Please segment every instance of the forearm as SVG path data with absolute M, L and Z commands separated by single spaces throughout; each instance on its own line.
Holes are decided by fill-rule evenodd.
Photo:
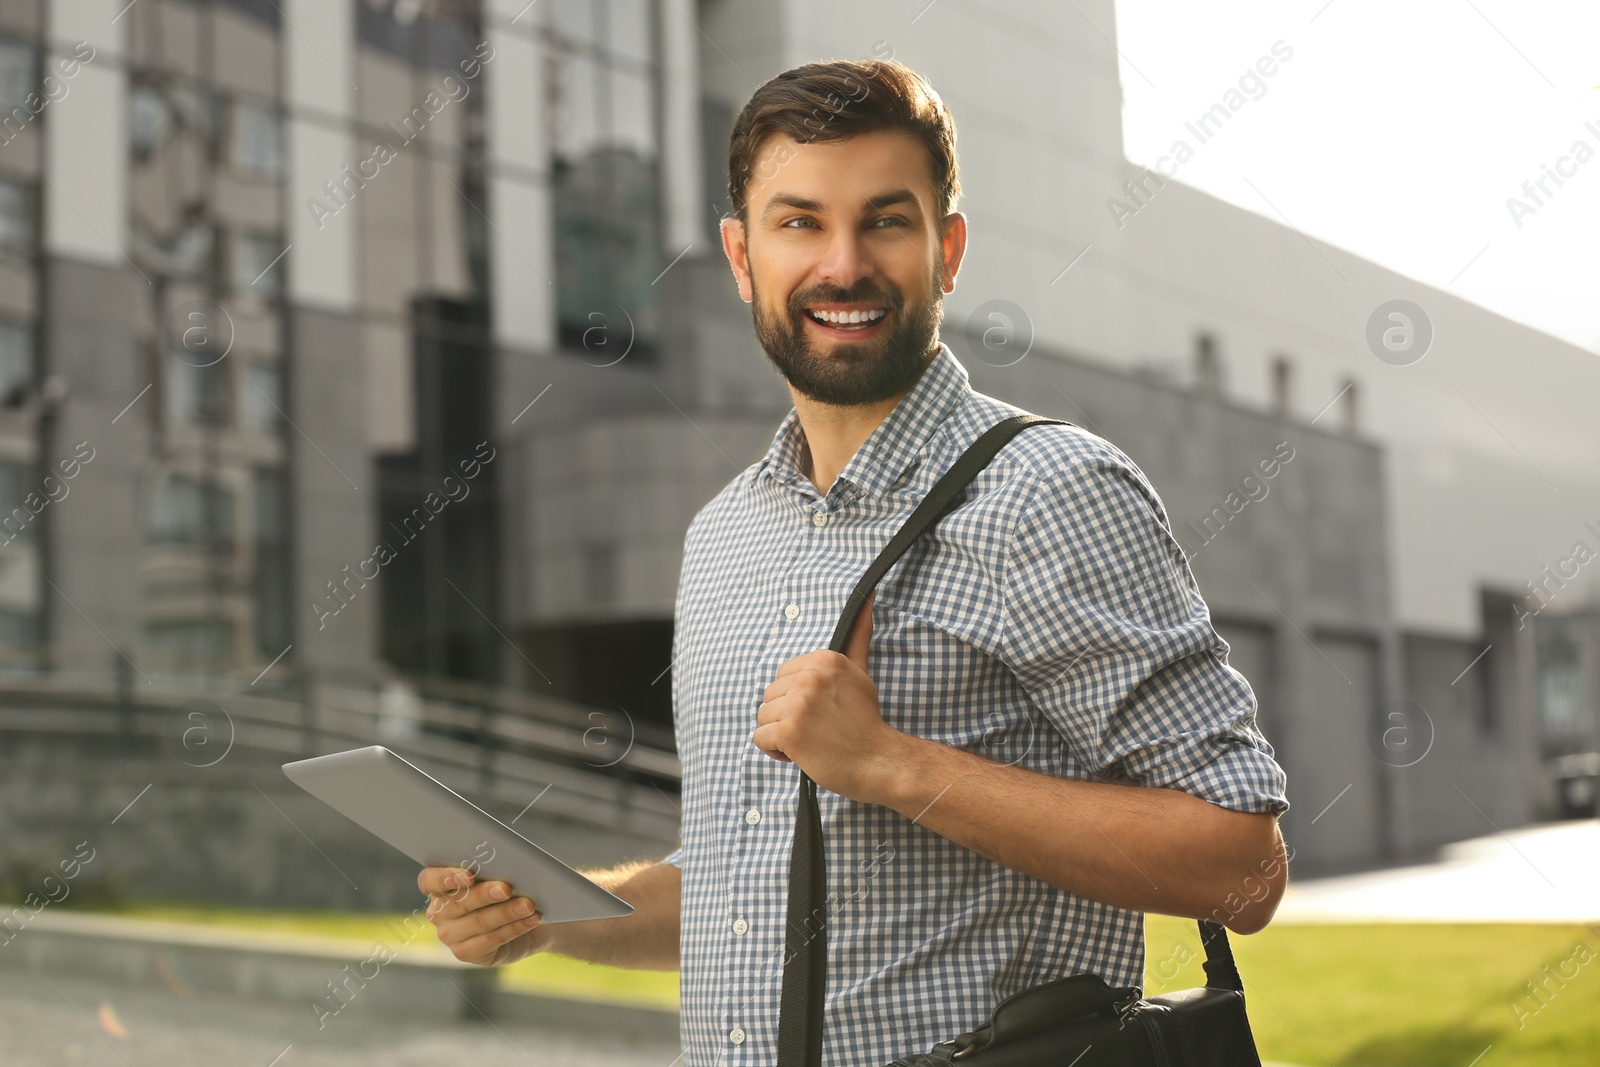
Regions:
M 594 870 L 581 872 L 635 908 L 630 916 L 549 925 L 552 939 L 549 951 L 594 963 L 653 970 L 677 970 L 679 966 L 679 938 L 681 911 L 681 871 L 671 864 L 638 862 L 606 870 Z
M 886 776 L 883 803 L 938 834 L 1012 869 L 1090 899 L 1129 909 L 1216 920 L 1239 932 L 1254 932 L 1269 921 L 1286 879 L 1281 837 L 1272 816 L 1230 811 L 1178 790 L 1072 780 L 995 762 L 950 746 L 907 735 L 892 774 Z

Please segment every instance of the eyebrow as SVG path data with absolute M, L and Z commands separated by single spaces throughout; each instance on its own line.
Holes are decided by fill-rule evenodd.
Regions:
M 776 193 L 768 202 L 762 213 L 763 220 L 781 206 L 820 214 L 824 211 L 821 201 L 786 193 Z M 870 209 L 878 211 L 890 206 L 907 203 L 917 207 L 918 202 L 915 193 L 906 187 L 881 194 L 868 200 L 865 205 Z

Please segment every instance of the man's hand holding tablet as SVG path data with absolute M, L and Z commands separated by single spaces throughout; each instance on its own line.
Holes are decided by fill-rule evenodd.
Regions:
M 289 779 L 422 866 L 416 885 L 429 899 L 427 914 L 443 944 L 461 961 L 484 966 L 504 965 L 546 950 L 590 962 L 634 968 L 676 970 L 679 962 L 681 871 L 673 864 L 637 861 L 606 869 L 579 871 L 567 865 L 407 761 L 380 745 L 286 763 L 282 769 Z
M 506 965 L 551 948 L 556 926 L 545 926 L 534 902 L 526 897 L 511 897 L 512 889 L 505 881 L 491 880 L 476 884 L 472 870 L 458 867 L 427 867 L 418 874 L 418 889 L 431 899 L 426 913 L 440 940 L 460 961 L 485 966 Z
M 516 895 L 517 889 L 505 881 L 487 878 L 479 881 L 470 868 L 437 866 L 422 869 L 417 886 L 431 898 L 427 914 L 440 940 L 461 961 L 487 967 L 507 964 L 547 951 L 593 963 L 641 969 L 677 970 L 679 962 L 681 871 L 675 865 L 640 861 L 608 869 L 583 871 L 585 877 L 632 904 L 634 913 L 624 916 L 556 923 L 544 921 L 536 902 Z M 527 905 L 532 913 L 520 912 Z

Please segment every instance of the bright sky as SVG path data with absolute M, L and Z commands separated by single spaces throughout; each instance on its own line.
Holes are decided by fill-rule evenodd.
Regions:
M 1127 156 L 1150 166 L 1181 138 L 1195 150 L 1174 177 L 1196 188 L 1584 347 L 1600 353 L 1600 3 L 1590 0 L 1236 0 L 1224 4 L 1198 4 L 1188 0 L 1116 0 Z M 1293 55 L 1244 93 L 1246 101 L 1215 136 L 1203 143 L 1183 127 L 1226 95 L 1280 39 Z M 1515 219 L 1506 201 L 1513 196 L 1531 208 Z M 1528 181 L 1542 205 L 1522 190 Z

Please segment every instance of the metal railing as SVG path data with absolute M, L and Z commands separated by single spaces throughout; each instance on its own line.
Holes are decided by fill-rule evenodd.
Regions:
M 124 667 L 119 670 L 0 671 L 0 739 L 9 750 L 26 737 L 90 759 L 147 755 L 200 767 L 235 765 L 249 768 L 374 744 L 384 744 L 487 809 L 519 811 L 536 801 L 541 812 L 611 829 L 675 840 L 679 826 L 680 766 L 668 731 L 653 723 L 636 723 L 629 714 L 453 680 L 429 680 L 411 688 L 367 688 L 301 679 L 270 689 L 228 678 L 167 675 Z

